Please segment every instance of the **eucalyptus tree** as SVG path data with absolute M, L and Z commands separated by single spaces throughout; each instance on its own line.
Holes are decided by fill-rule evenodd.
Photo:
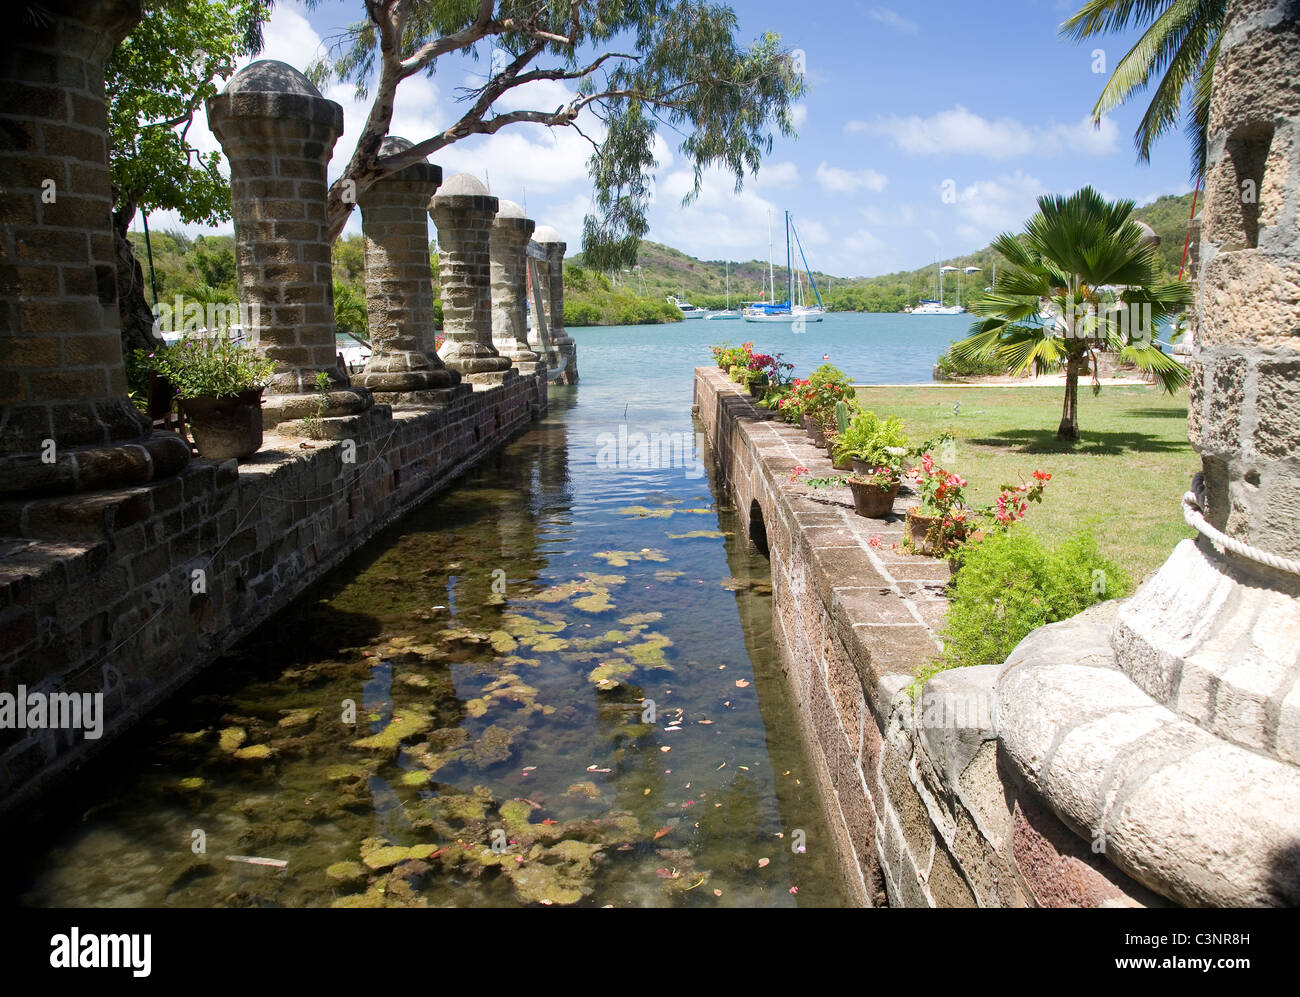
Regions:
M 328 194 L 332 236 L 340 234 L 359 194 L 379 178 L 471 135 L 492 135 L 507 127 L 528 123 L 576 130 L 593 145 L 588 164 L 596 211 L 585 218 L 583 248 L 587 264 L 600 271 L 633 264 L 651 196 L 654 138 L 661 129 L 681 136 L 677 147 L 695 171 L 692 196 L 698 195 L 705 169 L 718 165 L 730 173 L 739 189 L 746 175 L 756 172 L 776 133 L 793 135 L 792 106 L 805 92 L 800 55 L 783 49 L 777 35 L 766 32 L 747 45 L 738 40 L 739 24 L 732 8 L 703 0 L 364 0 L 365 18 L 346 29 L 308 73 L 319 85 L 334 79 L 352 83 L 370 106 L 354 151 Z M 481 41 L 492 46 L 487 74 L 458 92 L 464 111 L 441 131 L 416 138 L 410 150 L 381 157 L 380 142 L 389 133 L 396 95 L 403 81 L 422 74 L 433 75 L 441 58 L 458 52 L 476 56 Z M 518 107 L 529 85 L 545 81 L 565 85 L 568 94 L 557 106 Z M 500 104 L 510 94 L 509 110 Z
M 1155 341 L 1156 324 L 1193 303 L 1194 291 L 1186 282 L 1164 279 L 1151 231 L 1132 219 L 1133 200 L 1109 202 L 1090 186 L 1069 195 L 1046 195 L 1038 199 L 1038 209 L 1020 236 L 1004 232 L 991 244 L 1007 261 L 998 267 L 993 290 L 971 306 L 979 317 L 968 337 L 953 345 L 952 354 L 969 359 L 996 359 L 1009 373 L 1064 370 L 1066 378 L 1064 403 L 1056 437 L 1063 441 L 1079 440 L 1078 383 L 1081 372 L 1091 370 L 1094 394 L 1100 390 L 1097 368 L 1098 352 L 1109 352 L 1153 375 L 1171 393 L 1188 382 L 1188 369 L 1160 350 Z
M 114 50 L 104 66 L 110 140 L 109 164 L 116 235 L 118 298 L 124 344 L 129 350 L 156 345 L 152 332 L 153 317 L 144 293 L 141 270 L 126 234 L 138 211 L 172 210 L 185 223 L 216 224 L 231 219 L 228 179 L 219 170 L 220 153 L 203 154 L 187 140 L 196 113 L 234 71 L 236 60 L 261 51 L 261 29 L 270 8 L 269 0 L 146 0 L 141 21 Z

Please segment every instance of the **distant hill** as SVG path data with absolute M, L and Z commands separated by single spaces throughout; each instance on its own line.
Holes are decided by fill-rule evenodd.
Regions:
M 725 300 L 727 264 L 720 260 L 704 261 L 659 243 L 642 241 L 638 257 L 639 270 L 628 270 L 616 275 L 617 285 L 635 294 L 661 301 L 671 293 L 705 307 L 720 308 Z M 830 310 L 897 311 L 921 297 L 933 296 L 935 263 L 925 267 L 866 278 L 842 278 L 815 271 L 813 275 Z M 1134 210 L 1134 217 L 1150 225 L 1161 238 L 1160 254 L 1167 276 L 1176 278 L 1184 244 L 1192 194 L 1177 196 L 1167 195 Z M 729 264 L 732 303 L 757 299 L 767 283 L 768 262 L 753 260 Z M 939 261 L 940 265 L 981 267 L 983 272 L 968 278 L 978 293 L 991 278 L 994 265 L 1001 262 L 1001 255 L 989 247 L 971 253 Z M 955 275 L 947 275 L 946 298 L 955 300 Z M 778 297 L 784 282 L 784 266 L 777 266 Z M 583 267 L 582 255 L 577 253 L 565 265 Z

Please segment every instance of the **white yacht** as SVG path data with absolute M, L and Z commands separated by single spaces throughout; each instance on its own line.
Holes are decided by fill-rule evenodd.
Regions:
M 666 300 L 678 308 L 682 313 L 684 319 L 703 319 L 708 314 L 706 310 L 687 301 L 683 301 L 672 295 L 667 295 Z

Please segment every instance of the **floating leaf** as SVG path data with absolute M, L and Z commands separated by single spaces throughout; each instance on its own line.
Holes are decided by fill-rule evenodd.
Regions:
M 673 515 L 674 510 L 670 509 L 652 509 L 645 506 L 628 506 L 618 509 L 619 514 L 627 516 L 634 516 L 640 518 L 667 518 Z

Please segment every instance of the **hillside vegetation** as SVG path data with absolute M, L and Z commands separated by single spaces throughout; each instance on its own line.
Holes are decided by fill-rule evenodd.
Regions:
M 945 259 L 921 268 L 865 278 L 839 278 L 814 270 L 813 275 L 826 305 L 832 311 L 898 311 L 921 298 L 934 297 L 936 266 L 980 267 L 983 271 L 963 278 L 963 302 L 968 291 L 978 295 L 992 278 L 992 269 L 1000 260 L 1000 255 L 988 247 L 971 253 Z M 638 258 L 638 268 L 612 275 L 619 286 L 660 301 L 671 293 L 708 309 L 724 307 L 728 265 L 721 260 L 703 261 L 656 242 L 642 241 Z M 1161 238 L 1159 253 L 1167 276 L 1176 278 L 1184 245 L 1192 194 L 1164 197 L 1135 209 L 1134 217 L 1149 224 Z M 757 300 L 768 283 L 767 261 L 753 260 L 729 263 L 732 307 L 742 301 Z M 784 263 L 774 266 L 778 299 L 783 299 L 786 275 Z M 956 274 L 947 274 L 945 281 L 945 301 L 956 302 Z M 584 264 L 580 253 L 572 258 L 573 265 Z
M 580 253 L 565 262 L 565 326 L 645 324 L 680 320 L 680 313 L 664 299 L 671 294 L 707 308 L 723 308 L 729 268 L 732 307 L 759 298 L 769 279 L 767 261 L 752 260 L 743 262 L 703 261 L 656 242 L 643 241 L 636 268 L 609 275 L 586 268 Z M 152 232 L 152 266 L 159 299 L 170 302 L 177 294 L 199 303 L 237 301 L 233 237 L 228 235 L 188 237 L 177 231 Z M 866 278 L 838 278 L 816 271 L 812 272 L 826 306 L 833 311 L 898 311 L 922 297 L 933 297 L 936 264 L 921 268 Z M 364 244 L 360 234 L 340 238 L 334 248 L 335 312 L 339 329 L 365 337 Z M 1166 276 L 1176 277 L 1184 245 L 1191 195 L 1164 196 L 1135 210 L 1134 216 L 1150 225 L 1161 238 L 1159 252 Z M 966 277 L 964 302 L 982 293 L 1000 256 L 989 247 L 939 262 L 944 265 L 982 267 L 982 272 Z M 438 259 L 432 253 L 431 273 L 435 294 L 435 325 L 441 326 L 441 302 L 438 297 Z M 148 258 L 143 236 L 135 232 L 129 235 L 149 280 Z M 945 284 L 945 300 L 956 301 L 955 274 L 949 274 Z M 775 267 L 779 299 L 784 299 L 785 267 Z

